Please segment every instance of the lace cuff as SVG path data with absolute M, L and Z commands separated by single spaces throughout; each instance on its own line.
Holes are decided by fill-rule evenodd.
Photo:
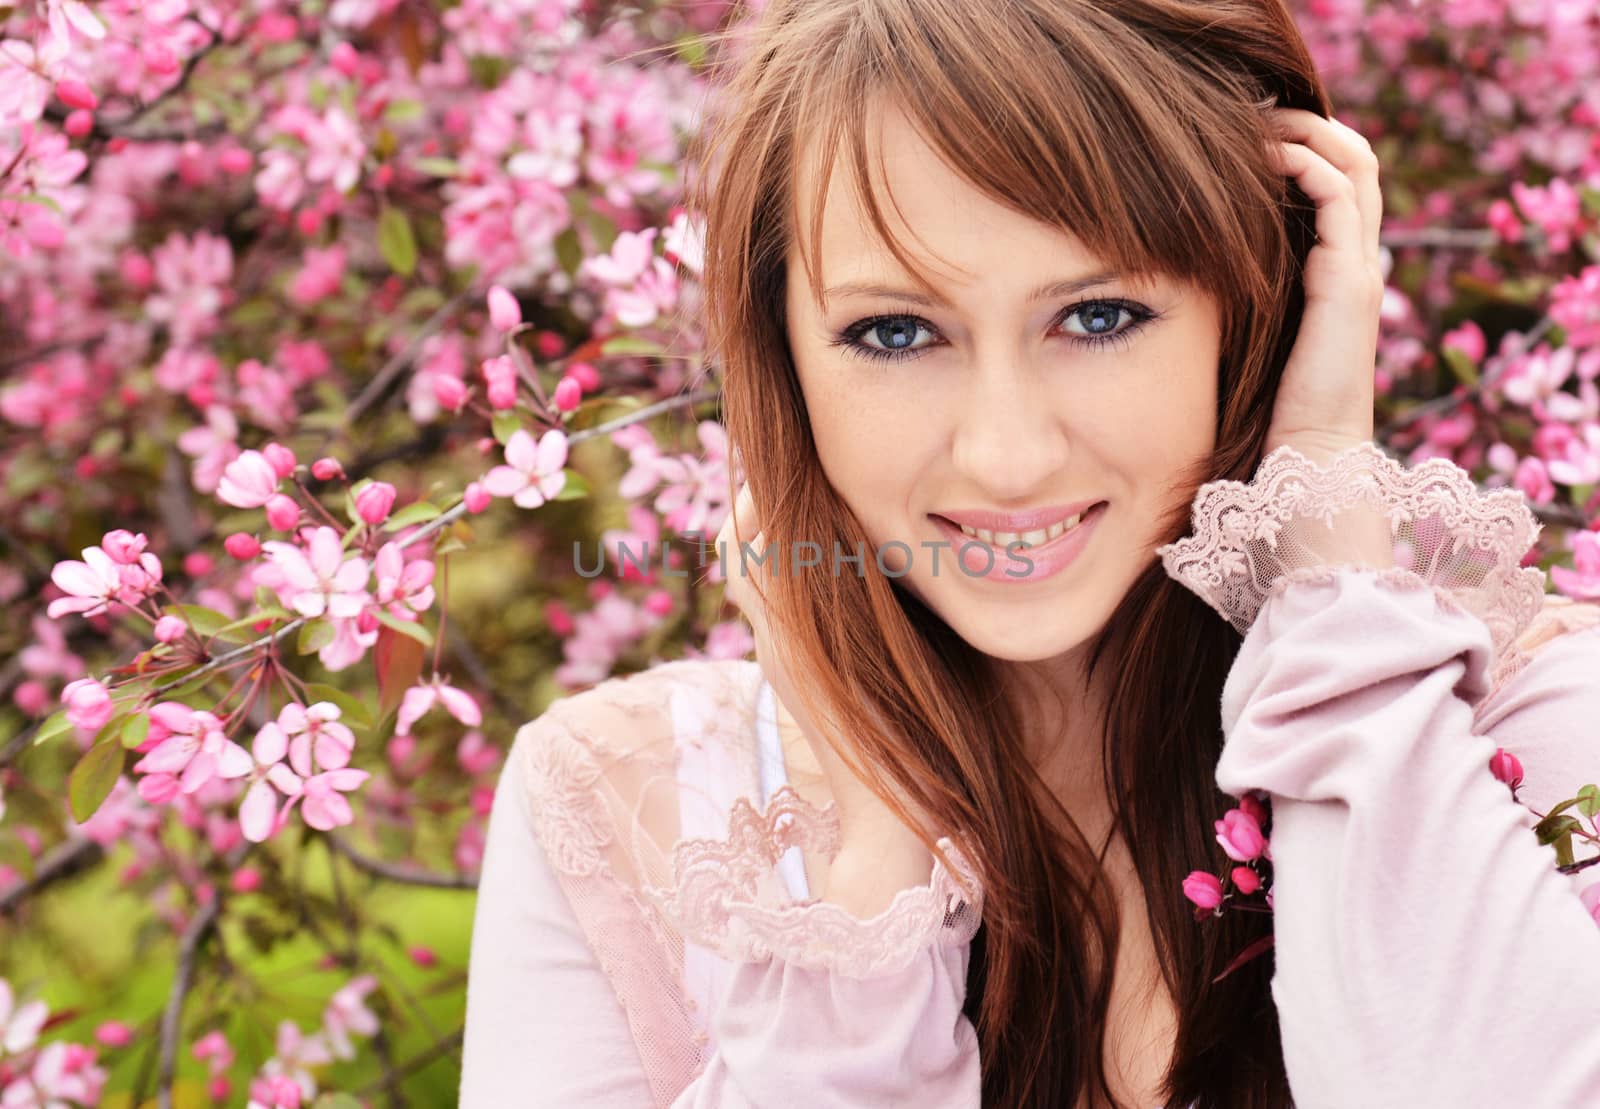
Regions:
M 1540 611 L 1545 593 L 1543 571 L 1519 565 L 1541 528 L 1518 490 L 1483 490 L 1455 463 L 1435 457 L 1408 469 L 1370 441 L 1344 450 L 1323 467 L 1286 444 L 1266 455 L 1249 484 L 1225 479 L 1201 485 L 1192 504 L 1192 535 L 1156 550 L 1170 576 L 1192 590 L 1244 635 L 1268 597 L 1297 581 L 1328 581 L 1340 567 L 1366 566 L 1396 584 L 1426 584 L 1443 600 L 1482 619 L 1499 658 Z
M 775 869 L 778 859 L 795 843 L 832 856 L 839 848 L 839 834 L 834 805 L 819 811 L 786 784 L 775 791 L 764 812 L 758 812 L 746 797 L 734 800 L 726 840 L 682 839 L 674 849 L 674 889 L 646 886 L 643 892 L 686 938 L 734 962 L 762 962 L 775 958 L 799 967 L 828 970 L 848 978 L 869 978 L 901 972 L 929 945 L 970 943 L 981 921 L 982 891 L 968 859 L 948 836 L 937 840 L 955 872 L 935 856 L 928 885 L 900 890 L 882 913 L 863 921 L 837 905 L 814 898 L 804 902 L 788 901 Z

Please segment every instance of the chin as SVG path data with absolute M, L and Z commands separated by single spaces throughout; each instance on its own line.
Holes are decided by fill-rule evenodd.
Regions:
M 1019 623 L 1006 613 L 995 611 L 984 613 L 969 611 L 949 612 L 936 610 L 941 618 L 969 645 L 988 656 L 1010 662 L 1039 662 L 1058 658 L 1084 645 L 1103 624 L 1103 620 L 1084 619 L 1084 615 L 1063 611 L 1053 618 L 1039 618 Z

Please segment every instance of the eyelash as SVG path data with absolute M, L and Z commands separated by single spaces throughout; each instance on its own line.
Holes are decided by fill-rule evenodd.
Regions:
M 1125 347 L 1145 325 L 1158 318 L 1160 314 L 1138 303 L 1119 299 L 1097 299 L 1077 302 L 1058 314 L 1051 327 L 1057 327 L 1076 314 L 1091 308 L 1113 308 L 1125 311 L 1133 321 L 1120 331 L 1099 336 L 1066 336 L 1076 345 L 1092 349 L 1114 344 Z M 848 326 L 829 343 L 847 354 L 876 361 L 894 361 L 917 357 L 927 352 L 928 347 L 894 351 L 859 343 L 861 337 L 881 324 L 893 321 L 913 321 L 937 335 L 937 330 L 924 319 L 908 312 L 896 312 L 863 319 Z

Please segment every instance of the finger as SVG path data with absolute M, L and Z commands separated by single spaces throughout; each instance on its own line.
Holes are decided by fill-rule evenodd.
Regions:
M 1366 248 L 1362 218 L 1353 181 L 1307 146 L 1291 142 L 1279 143 L 1277 150 L 1280 164 L 1288 175 L 1292 176 L 1316 206 L 1316 227 L 1318 243 L 1352 259 L 1358 267 L 1377 269 L 1376 254 Z
M 1357 206 L 1361 216 L 1363 248 L 1368 262 L 1377 266 L 1383 207 L 1378 159 L 1364 136 L 1341 121 L 1298 109 L 1277 109 L 1271 114 L 1281 137 L 1307 146 L 1352 181 L 1355 187 Z

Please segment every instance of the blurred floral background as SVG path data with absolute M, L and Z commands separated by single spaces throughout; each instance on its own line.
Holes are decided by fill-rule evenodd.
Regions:
M 8 617 L 0 627 L 0 1106 L 449 1105 L 455 1098 L 475 878 L 494 784 L 514 729 L 560 695 L 670 657 L 746 657 L 751 641 L 687 552 L 725 518 L 729 458 L 716 417 L 719 373 L 700 352 L 697 222 L 682 206 L 683 151 L 708 97 L 705 36 L 740 15 L 720 0 L 627 4 L 599 0 L 240 0 L 27 0 L 0 4 L 0 598 Z M 1387 292 L 1377 370 L 1380 440 L 1403 460 L 1450 457 L 1485 485 L 1520 488 L 1546 527 L 1529 556 L 1567 596 L 1600 600 L 1600 0 L 1298 0 L 1295 7 L 1344 120 L 1370 138 L 1384 167 Z M 590 577 L 575 572 L 573 542 L 609 548 L 614 568 Z M 614 569 L 620 544 L 680 560 Z

